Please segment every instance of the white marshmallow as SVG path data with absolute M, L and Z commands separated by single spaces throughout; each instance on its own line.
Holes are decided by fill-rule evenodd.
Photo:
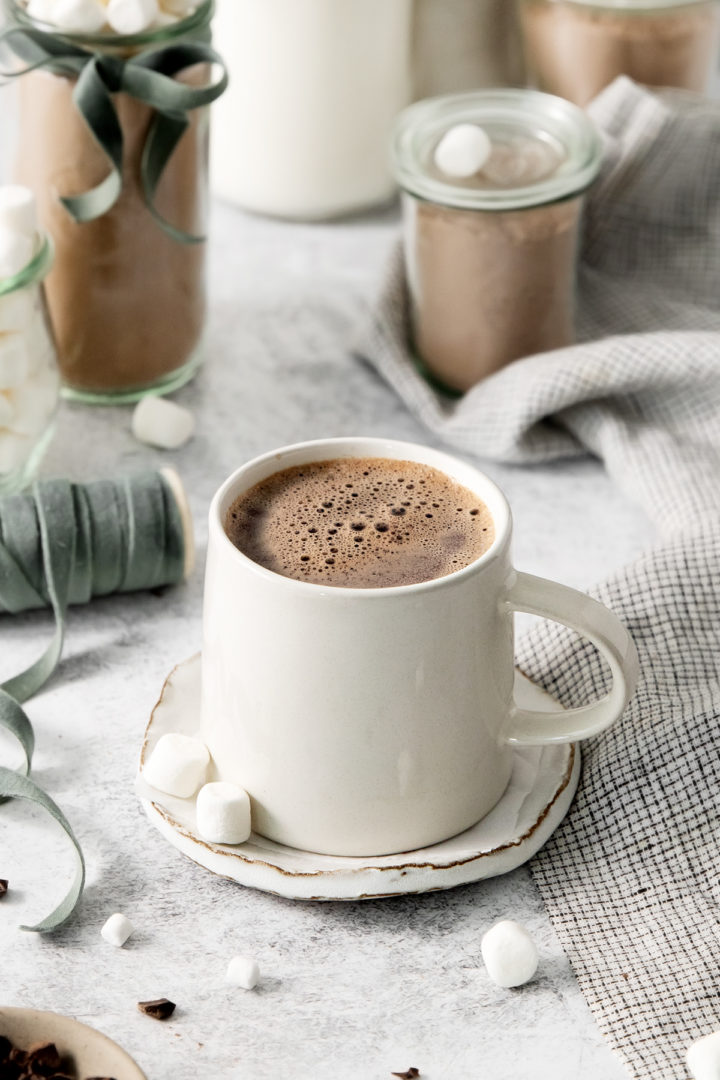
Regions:
M 254 959 L 240 956 L 234 956 L 229 964 L 226 973 L 226 981 L 234 985 L 250 990 L 254 988 L 257 984 L 260 976 L 259 966 Z
M 508 988 L 520 986 L 528 982 L 534 975 L 538 966 L 538 953 L 535 945 L 526 929 L 512 920 L 504 920 L 494 925 L 483 937 L 481 943 L 481 951 L 489 977 L 500 986 Z
M 687 1052 L 687 1064 L 690 1072 L 695 1080 L 720 1080 L 720 1030 L 698 1040 L 690 1046 Z
M 8 334 L 0 336 L 0 390 L 12 389 L 23 383 L 28 377 L 31 371 L 30 352 L 28 348 L 28 343 L 24 334 Z
M 177 449 L 184 445 L 193 435 L 195 428 L 195 419 L 190 411 L 179 405 L 160 397 L 149 396 L 140 401 L 133 412 L 132 423 L 132 432 L 137 439 L 152 446 L 165 449 Z
M 101 929 L 101 935 L 105 941 L 116 947 L 122 947 L 134 932 L 134 926 L 122 913 L 116 913 L 110 916 Z
M 0 334 L 22 330 L 29 326 L 37 311 L 33 295 L 29 288 L 21 288 L 0 297 Z
M 12 277 L 20 272 L 31 261 L 34 251 L 34 240 L 26 236 L 5 227 L 0 227 L 0 279 Z
M 107 20 L 112 29 L 119 34 L 128 35 L 140 33 L 147 29 L 155 23 L 158 13 L 158 5 L 157 0 L 110 0 L 106 10 Z
M 56 0 L 52 13 L 52 21 L 59 29 L 73 33 L 96 34 L 105 26 L 107 19 L 105 8 L 98 0 Z
M 35 444 L 33 440 L 25 436 L 17 435 L 8 431 L 0 431 L 0 475 L 14 473 L 23 468 L 29 458 Z
M 143 770 L 143 777 L 148 784 L 160 791 L 181 798 L 188 798 L 194 795 L 198 788 L 205 783 L 210 759 L 208 750 L 204 743 L 198 739 L 178 733 L 172 733 L 161 736 Z
M 8 393 L 13 412 L 12 420 L 6 425 L 15 433 L 25 435 L 39 435 L 45 428 L 56 407 L 59 398 L 60 382 L 59 375 L 54 368 L 45 368 Z
M 9 426 L 14 414 L 14 410 L 11 402 L 8 396 L 0 391 L 0 429 Z
M 492 150 L 492 144 L 486 132 L 477 125 L 470 123 L 461 123 L 450 128 L 443 136 L 435 148 L 434 157 L 435 164 L 445 175 L 455 178 L 469 178 L 480 171 L 488 159 Z
M 251 812 L 249 796 L 245 790 L 231 783 L 225 782 L 211 782 L 202 787 L 198 794 L 196 804 L 196 820 L 198 832 L 203 839 L 209 842 L 233 845 L 243 843 L 249 838 L 251 831 Z
M 160 5 L 163 11 L 167 13 L 181 18 L 191 13 L 197 7 L 197 0 L 160 0 Z
M 28 238 L 34 243 L 37 227 L 37 214 L 35 196 L 29 188 L 19 185 L 1 185 L 0 190 L 0 227 L 19 234 Z
M 31 18 L 40 22 L 53 24 L 54 0 L 29 0 L 27 7 L 27 13 Z

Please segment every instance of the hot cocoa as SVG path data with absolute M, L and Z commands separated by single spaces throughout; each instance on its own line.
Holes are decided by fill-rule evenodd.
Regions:
M 712 62 L 717 50 L 717 5 L 707 0 L 679 0 L 674 4 L 650 4 L 627 1 L 624 5 L 596 3 L 590 5 L 582 0 L 524 0 L 520 5 L 527 63 L 530 74 L 540 88 L 584 106 L 619 75 L 625 74 L 641 84 L 657 87 L 677 87 L 702 93 L 706 88 Z
M 317 584 L 368 589 L 407 585 L 442 577 L 472 563 L 489 549 L 494 539 L 494 525 L 486 505 L 472 492 L 433 467 L 411 462 L 380 458 L 345 458 L 318 462 L 279 471 L 238 497 L 228 511 L 224 527 L 232 543 L 253 561 L 283 576 Z

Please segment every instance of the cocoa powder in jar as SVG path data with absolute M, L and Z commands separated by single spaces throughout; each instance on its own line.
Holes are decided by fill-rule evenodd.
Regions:
M 572 344 L 574 338 L 575 257 L 582 198 L 532 208 L 506 211 L 466 210 L 434 204 L 404 195 L 408 223 L 406 257 L 411 296 L 412 330 L 415 348 L 427 370 L 449 388 L 464 391 L 517 358 Z
M 67 386 L 77 391 L 112 396 L 160 384 L 191 361 L 199 343 L 205 317 L 205 244 L 184 244 L 168 235 L 153 219 L 144 201 L 139 165 L 154 110 L 121 92 L 113 96 L 124 138 L 123 189 L 115 206 L 98 220 L 77 224 L 58 199 L 94 188 L 108 173 L 109 165 L 72 100 L 74 79 L 37 70 L 20 78 L 20 148 L 16 171 L 18 180 L 35 190 L 41 222 L 53 237 L 56 252 L 55 265 L 46 282 L 47 298 L 57 344 L 61 373 Z M 204 230 L 207 181 L 208 116 L 206 108 L 192 111 L 189 126 L 172 155 L 157 190 L 156 207 L 166 220 L 186 232 L 197 234 Z M 182 75 L 183 81 L 199 86 L 208 81 L 208 66 L 199 64 Z
M 596 7 L 565 0 L 522 0 L 520 7 L 527 65 L 532 79 L 542 89 L 584 106 L 617 77 L 623 74 L 642 84 L 654 87 L 675 87 L 701 93 L 706 90 L 713 60 L 717 53 L 718 35 L 718 8 L 714 2 L 698 2 L 676 7 L 632 10 Z

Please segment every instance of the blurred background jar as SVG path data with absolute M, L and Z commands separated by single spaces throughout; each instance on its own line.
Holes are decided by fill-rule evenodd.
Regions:
M 627 75 L 638 83 L 654 87 L 673 87 L 703 93 L 709 90 L 718 60 L 719 7 L 713 0 L 519 0 L 526 59 L 531 81 L 542 90 L 562 96 L 583 107 L 619 75 Z
M 586 114 L 569 102 L 536 91 L 505 89 L 434 98 L 411 106 L 399 117 L 393 143 L 394 172 L 403 193 L 405 267 L 410 297 L 412 343 L 420 368 L 441 387 L 461 392 L 516 359 L 569 345 L 575 340 L 574 317 L 578 236 L 584 193 L 599 172 L 602 156 L 601 138 Z
M 249 210 L 289 219 L 322 220 L 358 211 L 389 201 L 395 190 L 387 159 L 387 145 L 395 116 L 411 99 L 412 0 L 219 0 L 216 29 L 230 72 L 230 88 L 216 109 L 212 150 L 213 189 L 219 196 Z
M 208 109 L 189 105 L 189 124 L 172 150 L 156 189 L 151 213 L 145 181 L 150 136 L 157 119 L 155 108 L 112 82 L 122 77 L 112 63 L 125 63 L 147 49 L 160 56 L 165 48 L 179 43 L 206 46 L 209 41 L 213 0 L 202 0 L 187 17 L 175 17 L 158 10 L 158 23 L 141 32 L 121 35 L 107 27 L 96 33 L 70 32 L 30 17 L 21 0 L 5 0 L 8 25 L 16 29 L 40 29 L 71 56 L 107 64 L 103 77 L 109 85 L 122 136 L 121 192 L 110 209 L 91 220 L 76 220 L 62 202 L 109 182 L 110 162 L 90 130 L 73 97 L 78 83 L 77 71 L 48 63 L 15 79 L 19 102 L 18 145 L 13 176 L 36 193 L 41 223 L 52 236 L 56 252 L 55 265 L 47 280 L 47 299 L 57 345 L 65 395 L 96 403 L 134 401 L 148 393 L 167 392 L 185 383 L 199 367 L 206 307 L 205 284 L 205 244 L 196 240 L 205 229 L 208 185 Z M 167 74 L 165 82 L 201 93 L 211 77 L 211 64 L 198 62 Z M 27 57 L 21 53 L 17 64 L 21 70 Z M 46 10 L 52 18 L 52 0 L 48 0 Z M 167 70 L 159 60 L 155 72 Z
M 516 4 L 511 0 L 415 0 L 413 39 L 413 97 L 417 99 L 487 87 L 521 86 L 526 83 Z
M 54 344 L 45 301 L 43 283 L 52 265 L 53 258 L 51 240 L 35 228 L 18 231 L 8 226 L 3 212 L 8 196 L 22 189 L 0 187 L 0 494 L 12 493 L 20 490 L 32 480 L 52 436 L 60 389 Z M 23 217 L 32 221 L 32 205 L 25 199 Z

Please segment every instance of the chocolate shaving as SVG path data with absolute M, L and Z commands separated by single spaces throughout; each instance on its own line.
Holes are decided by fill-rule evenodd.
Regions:
M 69 1064 L 63 1061 L 55 1044 L 50 1042 L 36 1043 L 27 1051 L 13 1045 L 10 1039 L 0 1034 L 0 1080 L 79 1080 L 75 1073 L 65 1071 Z M 93 1077 L 86 1080 L 114 1080 L 108 1077 Z
M 0 897 L 4 896 L 8 890 L 9 883 L 7 879 L 0 879 Z
M 138 1009 L 145 1014 L 159 1020 L 166 1020 L 172 1015 L 176 1007 L 176 1004 L 165 998 L 142 1002 L 138 1002 Z
M 392 1072 L 391 1075 L 398 1078 L 401 1080 L 414 1080 L 422 1075 L 416 1067 L 410 1067 L 407 1071 L 401 1072 Z

